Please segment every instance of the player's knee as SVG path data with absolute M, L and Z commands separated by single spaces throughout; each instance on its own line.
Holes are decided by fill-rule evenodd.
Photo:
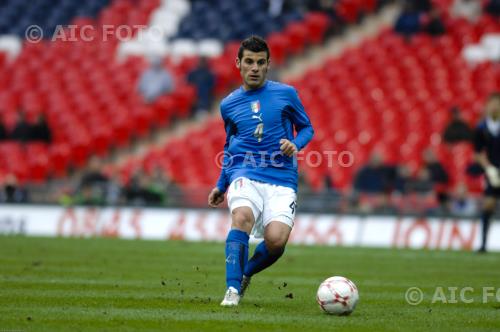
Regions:
M 276 234 L 278 235 L 273 235 L 269 236 L 265 239 L 266 249 L 267 247 L 268 251 L 274 255 L 282 255 L 284 251 L 287 241 L 287 237 L 280 234 Z
M 254 221 L 252 220 L 254 219 L 252 211 L 250 208 L 242 207 L 236 209 L 232 211 L 232 228 L 235 228 L 246 231 L 248 233 L 250 232 L 253 226 Z

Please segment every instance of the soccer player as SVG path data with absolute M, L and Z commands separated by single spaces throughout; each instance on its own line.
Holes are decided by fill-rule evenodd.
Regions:
M 486 252 L 487 236 L 491 217 L 494 213 L 497 199 L 500 197 L 500 132 L 500 92 L 496 92 L 491 94 L 487 100 L 485 109 L 486 115 L 476 129 L 474 142 L 475 148 L 475 159 L 483 168 L 486 175 L 487 185 L 484 193 L 485 197 L 484 199 L 481 217 L 482 225 L 482 240 L 479 252 Z
M 228 203 L 231 214 L 232 224 L 226 240 L 225 252 L 227 290 L 221 306 L 237 306 L 253 275 L 272 265 L 281 257 L 293 226 L 296 206 L 297 170 L 295 154 L 310 141 L 314 133 L 312 126 L 295 89 L 288 85 L 266 80 L 266 76 L 270 63 L 270 52 L 265 40 L 255 35 L 246 39 L 241 43 L 236 61 L 243 82 L 242 86 L 223 99 L 220 108 L 226 131 L 225 154 L 224 165 L 216 186 L 208 196 L 209 207 L 215 207 L 224 201 L 224 194 L 228 188 Z M 249 234 L 265 239 L 256 248 L 253 256 L 247 263 Z M 297 134 L 294 138 L 294 128 Z

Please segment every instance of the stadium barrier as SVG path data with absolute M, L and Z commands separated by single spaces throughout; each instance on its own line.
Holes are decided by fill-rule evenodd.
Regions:
M 229 213 L 225 210 L 177 209 L 116 207 L 72 207 L 29 205 L 1 205 L 0 210 L 0 234 L 36 236 L 89 237 L 114 237 L 132 239 L 210 241 L 224 241 L 230 226 Z M 472 250 L 478 247 L 480 239 L 480 224 L 477 220 L 445 218 L 339 215 L 321 214 L 298 214 L 289 243 L 312 245 L 331 245 L 373 247 L 458 250 Z M 489 250 L 500 251 L 500 223 L 492 223 L 489 236 Z M 257 242 L 258 238 L 251 241 Z

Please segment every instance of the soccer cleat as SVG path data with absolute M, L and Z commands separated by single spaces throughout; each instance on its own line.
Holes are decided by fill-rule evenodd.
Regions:
M 226 292 L 223 300 L 220 305 L 228 307 L 232 306 L 236 306 L 238 305 L 240 300 L 240 296 L 237 290 L 233 287 L 229 287 Z
M 251 279 L 251 277 L 248 277 L 244 275 L 242 279 L 241 286 L 240 298 L 241 297 L 243 297 L 247 288 L 249 287 Z

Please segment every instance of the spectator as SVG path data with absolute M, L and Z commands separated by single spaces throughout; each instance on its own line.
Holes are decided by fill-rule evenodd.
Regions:
M 456 106 L 451 109 L 452 118 L 446 127 L 443 134 L 443 138 L 446 143 L 454 144 L 462 141 L 469 142 L 473 142 L 473 132 L 469 125 L 462 119 L 459 109 Z
M 5 124 L 3 120 L 3 116 L 0 112 L 0 141 L 6 140 L 8 138 L 7 134 L 7 130 L 5 126 Z
M 406 0 L 407 3 L 410 2 L 414 4 L 414 8 L 419 12 L 423 12 L 425 13 L 430 12 L 433 8 L 431 1 L 432 0 Z
M 424 167 L 428 169 L 430 173 L 431 179 L 433 183 L 448 184 L 449 178 L 447 173 L 444 168 L 438 160 L 434 152 L 430 149 L 426 149 L 423 153 Z
M 338 16 L 336 15 L 335 8 L 335 4 L 339 1 L 337 0 L 307 0 L 306 2 L 306 6 L 305 10 L 308 11 L 320 11 L 327 14 L 333 20 L 338 20 Z
M 396 22 L 394 28 L 395 32 L 402 35 L 407 38 L 409 38 L 413 35 L 421 31 L 420 13 L 415 8 L 414 4 L 411 2 L 405 2 L 402 13 L 401 13 Z
M 420 169 L 417 173 L 416 177 L 409 182 L 408 187 L 409 192 L 412 192 L 423 196 L 432 194 L 434 186 L 432 180 L 430 171 L 425 167 Z
M 447 172 L 439 161 L 434 153 L 431 149 L 426 149 L 423 153 L 423 157 L 424 163 L 423 167 L 429 172 L 430 180 L 433 186 L 434 191 L 436 194 L 437 201 L 440 203 L 441 207 L 444 207 L 448 200 L 448 193 L 449 177 Z
M 120 177 L 118 173 L 114 173 L 111 177 L 107 183 L 106 190 L 106 204 L 111 205 L 118 205 L 123 203 L 123 193 L 122 182 Z
M 411 181 L 411 172 L 409 168 L 405 165 L 400 165 L 396 167 L 396 172 L 394 180 L 393 187 L 394 191 L 403 195 L 407 193 L 409 184 Z
M 388 176 L 387 167 L 383 163 L 381 155 L 375 152 L 372 155 L 367 165 L 363 166 L 358 172 L 355 177 L 354 184 L 354 189 L 358 192 L 375 194 L 378 193 L 384 193 L 388 188 Z
M 478 21 L 482 14 L 481 2 L 476 0 L 455 0 L 451 10 L 451 15 L 456 18 L 466 18 L 469 22 L 474 23 Z
M 334 193 L 336 192 L 335 185 L 334 181 L 330 173 L 326 173 L 323 178 L 323 191 L 327 193 Z
M 141 171 L 137 171 L 132 177 L 129 183 L 125 188 L 125 194 L 127 203 L 135 206 L 154 205 L 163 205 L 165 200 L 165 188 L 154 183 L 151 177 Z
M 31 128 L 31 135 L 30 133 L 31 140 L 36 141 L 40 141 L 48 143 L 52 142 L 51 141 L 51 132 L 45 117 L 44 114 L 40 113 L 37 118 L 36 122 Z
M 174 82 L 172 76 L 169 71 L 162 67 L 162 63 L 161 58 L 154 58 L 150 61 L 151 63 L 150 68 L 145 71 L 142 75 L 139 82 L 138 89 L 144 99 L 146 103 L 152 103 L 160 96 L 169 92 L 173 91 L 174 87 Z
M 499 16 L 500 16 L 500 0 L 490 0 L 487 4 L 485 8 L 485 11 L 496 18 Z
M 101 164 L 99 160 L 95 157 L 90 160 L 88 169 L 82 177 L 79 185 L 76 192 L 78 197 L 77 201 L 84 204 L 96 204 L 100 205 L 106 203 L 106 192 L 109 180 L 109 178 L 102 172 L 101 168 Z
M 31 138 L 31 128 L 30 124 L 26 121 L 25 115 L 23 111 L 18 111 L 17 116 L 17 120 L 14 128 L 10 136 L 11 139 L 19 141 L 24 143 L 25 142 L 29 141 Z
M 197 93 L 197 103 L 195 113 L 200 114 L 209 110 L 211 106 L 213 97 L 213 91 L 215 84 L 215 77 L 213 73 L 209 69 L 207 60 L 205 57 L 201 57 L 199 61 L 198 66 L 192 71 L 188 75 L 188 81 L 196 87 Z
M 451 214 L 461 217 L 472 217 L 477 215 L 478 211 L 478 205 L 476 200 L 470 196 L 468 192 L 467 187 L 464 183 L 460 183 L 456 186 L 455 192 L 450 201 L 449 207 Z
M 0 202 L 9 203 L 27 203 L 29 200 L 28 191 L 23 187 L 19 185 L 17 177 L 13 174 L 8 174 L 5 179 L 2 190 L 0 192 Z
M 430 35 L 434 37 L 439 36 L 445 34 L 446 31 L 445 26 L 442 20 L 438 9 L 432 9 L 429 15 L 429 20 L 427 23 L 425 27 L 425 32 Z

